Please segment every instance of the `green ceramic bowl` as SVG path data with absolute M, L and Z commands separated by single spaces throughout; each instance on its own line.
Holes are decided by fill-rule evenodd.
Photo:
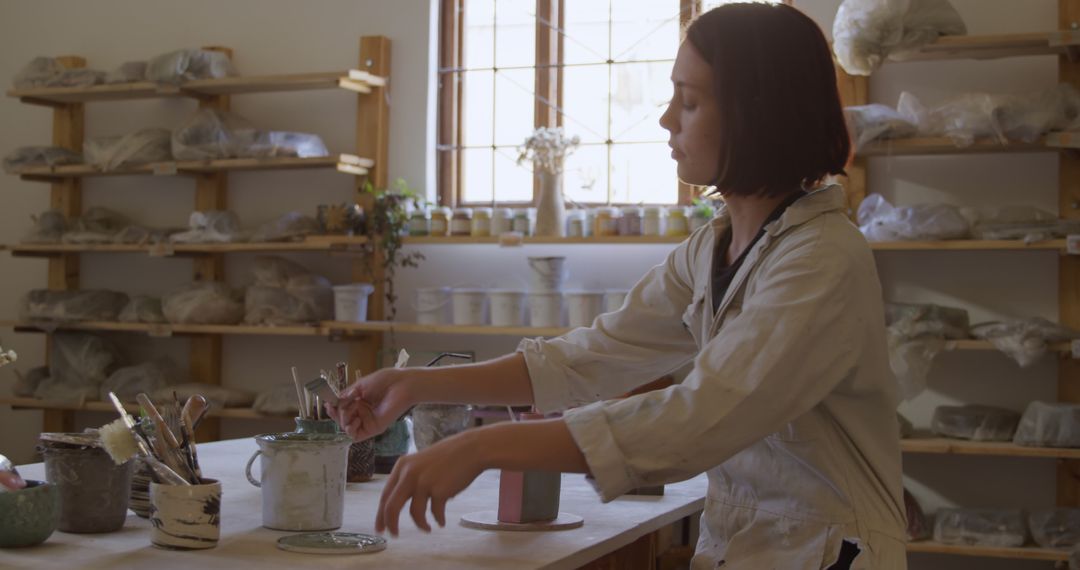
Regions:
M 0 492 L 0 548 L 25 547 L 41 544 L 56 530 L 59 519 L 59 505 L 57 489 L 54 485 L 41 481 L 28 480 L 26 488 L 18 491 Z

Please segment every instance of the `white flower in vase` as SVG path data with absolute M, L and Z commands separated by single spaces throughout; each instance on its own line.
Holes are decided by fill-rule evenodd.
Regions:
M 532 160 L 534 172 L 539 176 L 540 187 L 536 202 L 537 210 L 535 236 L 565 236 L 565 209 L 562 191 L 562 177 L 565 159 L 580 143 L 579 136 L 566 137 L 561 127 L 552 128 L 540 127 L 519 147 L 518 165 L 528 160 Z
M 17 359 L 17 355 L 14 350 L 10 350 L 4 351 L 2 347 L 0 347 L 0 367 L 15 362 Z

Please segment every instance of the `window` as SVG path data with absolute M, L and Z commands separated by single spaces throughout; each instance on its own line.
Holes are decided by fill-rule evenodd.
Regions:
M 536 182 L 529 163 L 517 164 L 517 147 L 538 126 L 562 126 L 568 136 L 580 136 L 581 144 L 565 164 L 564 189 L 567 199 L 581 204 L 630 203 L 664 204 L 689 203 L 692 189 L 678 181 L 667 145 L 667 134 L 657 123 L 671 94 L 669 75 L 680 40 L 680 30 L 700 9 L 710 9 L 729 0 L 441 0 L 439 94 L 439 196 L 442 204 L 532 203 Z

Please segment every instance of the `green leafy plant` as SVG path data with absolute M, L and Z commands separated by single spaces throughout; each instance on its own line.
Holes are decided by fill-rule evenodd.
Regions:
M 398 178 L 392 188 L 382 189 L 375 189 L 369 180 L 362 191 L 374 197 L 372 211 L 368 214 L 365 232 L 369 244 L 381 254 L 381 260 L 387 305 L 387 319 L 393 321 L 397 313 L 396 303 L 398 299 L 395 288 L 396 269 L 400 267 L 418 267 L 420 261 L 424 260 L 424 255 L 418 251 L 403 252 L 403 237 L 407 232 L 409 205 L 420 207 L 422 199 L 417 192 L 409 187 L 405 180 Z M 369 271 L 373 276 L 375 271 Z
M 715 214 L 715 207 L 712 200 L 702 197 L 704 198 L 695 198 L 692 202 L 693 213 L 695 216 L 702 217 L 706 219 L 712 219 Z

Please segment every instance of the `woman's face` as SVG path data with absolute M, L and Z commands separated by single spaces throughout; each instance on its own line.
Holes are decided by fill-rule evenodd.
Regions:
M 674 85 L 674 95 L 660 120 L 660 125 L 669 132 L 669 145 L 672 149 L 672 157 L 677 161 L 679 178 L 688 184 L 705 186 L 713 183 L 719 175 L 719 155 L 720 151 L 719 130 L 719 107 L 714 93 L 713 72 L 710 66 L 690 42 L 682 42 L 673 69 L 671 79 Z

